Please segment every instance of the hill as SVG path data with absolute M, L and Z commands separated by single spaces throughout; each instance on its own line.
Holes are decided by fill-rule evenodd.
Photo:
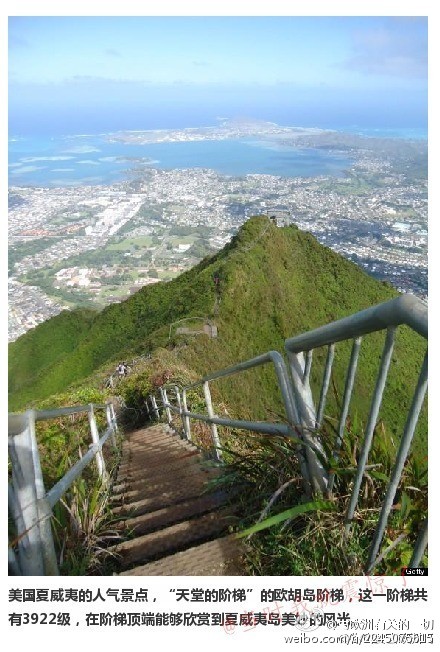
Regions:
M 83 310 L 62 314 L 37 327 L 10 345 L 9 368 L 10 410 L 21 410 L 31 403 L 65 390 L 68 386 L 95 382 L 97 372 L 112 371 L 117 360 L 153 352 L 150 376 L 159 366 L 187 370 L 192 377 L 221 368 L 272 349 L 283 351 L 283 341 L 287 338 L 397 296 L 393 288 L 370 277 L 354 264 L 318 243 L 314 237 L 293 226 L 278 228 L 265 217 L 254 217 L 247 221 L 227 246 L 172 281 L 144 288 L 125 301 L 110 306 L 98 313 Z M 403 409 L 414 386 L 425 346 L 418 336 L 403 328 L 397 340 L 383 417 L 393 433 L 400 429 Z M 282 410 L 271 370 L 262 370 L 221 384 L 221 397 L 231 411 L 256 418 Z M 383 334 L 366 338 L 362 347 L 352 411 L 364 421 L 378 364 L 383 338 Z M 218 339 L 176 334 L 175 322 L 186 318 L 203 316 L 214 321 L 218 328 Z M 344 385 L 343 370 L 346 366 L 350 348 L 349 343 L 339 345 L 334 369 L 333 402 L 340 400 Z M 325 350 L 315 354 L 311 381 L 313 387 L 321 381 Z M 154 354 L 158 347 L 168 350 Z

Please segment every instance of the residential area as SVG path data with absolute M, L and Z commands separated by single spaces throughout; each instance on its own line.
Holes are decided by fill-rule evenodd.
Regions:
M 113 301 L 120 301 L 144 285 L 169 280 L 226 244 L 242 223 L 250 216 L 278 210 L 285 211 L 289 222 L 313 234 L 322 243 L 354 261 L 376 277 L 390 282 L 399 290 L 427 298 L 427 228 L 428 218 L 427 181 L 418 179 L 409 180 L 407 175 L 395 172 L 384 158 L 360 155 L 346 177 L 291 178 L 260 174 L 230 177 L 208 169 L 144 169 L 131 180 L 107 186 L 79 186 L 58 188 L 10 187 L 9 230 L 9 340 L 13 341 L 30 328 L 63 310 L 79 305 L 100 308 Z M 385 183 L 374 183 L 377 178 L 385 179 Z

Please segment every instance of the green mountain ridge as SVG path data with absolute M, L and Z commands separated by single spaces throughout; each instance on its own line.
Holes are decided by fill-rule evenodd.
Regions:
M 81 310 L 62 313 L 25 334 L 9 346 L 9 393 L 11 410 L 21 410 L 31 404 L 66 390 L 69 386 L 96 383 L 96 378 L 112 372 L 117 361 L 151 352 L 150 375 L 160 367 L 186 369 L 193 378 L 255 356 L 272 349 L 283 351 L 285 339 L 397 296 L 397 292 L 389 285 L 373 279 L 354 264 L 316 241 L 313 236 L 293 226 L 278 228 L 265 217 L 253 217 L 245 223 L 231 242 L 215 255 L 206 258 L 195 267 L 169 282 L 146 287 L 119 304 L 112 304 L 100 312 Z M 403 327 L 397 338 L 390 378 L 384 398 L 383 418 L 392 433 L 400 430 L 414 388 L 426 345 L 418 335 Z M 282 408 L 273 373 L 269 368 L 218 383 L 221 391 L 214 395 L 242 418 L 267 418 L 268 414 L 280 415 Z M 362 346 L 352 410 L 364 423 L 379 363 L 384 337 L 382 333 L 366 337 Z M 218 326 L 218 338 L 211 339 L 206 336 L 175 335 L 175 321 L 204 315 Z M 345 372 L 352 343 L 341 343 L 337 348 L 330 405 L 336 406 L 343 395 Z M 311 378 L 312 388 L 319 391 L 326 351 L 320 350 L 315 353 Z M 426 435 L 426 418 L 419 428 Z M 214 284 L 214 275 L 219 276 L 219 285 Z

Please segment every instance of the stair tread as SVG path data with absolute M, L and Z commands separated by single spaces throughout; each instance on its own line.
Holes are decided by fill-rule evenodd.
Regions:
M 153 558 L 163 557 L 167 553 L 177 551 L 213 536 L 225 533 L 230 522 L 231 513 L 226 510 L 210 512 L 207 514 L 170 525 L 154 532 L 145 534 L 119 544 L 110 549 L 121 557 L 120 563 L 124 568 L 133 564 Z
M 144 534 L 155 529 L 166 526 L 197 515 L 201 515 L 206 512 L 211 511 L 221 506 L 224 501 L 224 495 L 214 494 L 212 495 L 198 497 L 175 504 L 131 518 L 128 518 L 120 522 L 119 527 L 127 530 L 131 533 L 133 532 L 137 535 Z
M 132 488 L 128 487 L 123 491 L 113 496 L 111 504 L 117 507 L 126 507 L 121 511 L 129 511 L 133 508 L 135 510 L 142 507 L 144 501 L 156 497 L 166 497 L 172 495 L 180 496 L 180 499 L 188 489 L 190 496 L 194 496 L 195 491 L 200 494 L 206 486 L 206 484 L 211 478 L 207 475 L 203 477 L 188 474 L 180 476 L 181 491 L 177 488 L 175 483 L 169 480 L 165 480 L 152 484 L 145 482 L 144 485 Z
M 125 477 L 127 474 L 134 473 L 141 471 L 147 477 L 156 473 L 164 473 L 164 463 L 163 456 L 159 457 L 145 457 L 121 464 L 118 470 L 118 477 Z M 186 464 L 188 460 L 201 462 L 200 455 L 196 452 L 181 452 L 180 450 L 178 455 L 174 455 L 170 458 L 166 468 L 178 468 Z
M 174 501 L 180 501 L 200 496 L 206 488 L 206 480 L 203 478 L 192 478 L 176 487 L 171 486 L 163 488 L 158 492 L 154 490 L 150 492 L 146 491 L 144 495 L 133 501 L 114 506 L 112 511 L 116 514 L 138 515 L 147 511 L 152 511 L 166 506 L 170 504 Z
M 118 574 L 122 576 L 236 576 L 243 575 L 242 559 L 244 554 L 244 549 L 234 535 L 224 537 L 213 540 L 163 558 L 160 560 L 141 565 Z
M 238 558 L 238 540 L 227 538 L 227 531 L 233 520 L 234 511 L 224 505 L 225 492 L 207 493 L 208 482 L 219 475 L 220 469 L 214 466 L 203 465 L 203 455 L 194 445 L 171 432 L 161 423 L 128 434 L 112 495 L 113 514 L 120 517 L 118 529 L 126 539 L 108 550 L 117 554 L 122 574 L 177 574 L 166 570 L 171 568 L 188 569 L 183 574 L 202 574 L 211 575 L 241 574 L 238 567 L 231 573 Z M 192 572 L 196 567 L 197 553 L 202 553 L 198 572 Z M 194 550 L 194 558 L 186 552 Z

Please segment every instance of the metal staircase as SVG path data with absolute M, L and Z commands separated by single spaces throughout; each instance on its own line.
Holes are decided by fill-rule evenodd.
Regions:
M 428 311 L 425 303 L 411 295 L 404 295 L 285 341 L 285 357 L 275 350 L 210 374 L 185 387 L 162 385 L 157 395 L 151 394 L 146 402 L 150 418 L 156 420 L 164 418 L 170 424 L 181 423 L 182 440 L 160 424 L 131 433 L 124 443 L 122 462 L 113 495 L 115 512 L 123 517 L 126 540 L 114 550 L 121 556 L 122 574 L 214 574 L 239 574 L 241 551 L 227 530 L 233 514 L 222 507 L 222 496 L 204 494 L 205 482 L 216 473 L 203 469 L 199 452 L 192 444 L 191 422 L 198 421 L 209 424 L 215 456 L 221 462 L 221 442 L 218 431 L 221 426 L 272 436 L 286 436 L 298 443 L 300 468 L 305 492 L 329 494 L 333 488 L 333 479 L 324 462 L 320 432 L 337 344 L 343 340 L 353 341 L 338 420 L 335 456 L 343 439 L 363 336 L 385 330 L 385 339 L 375 384 L 371 391 L 371 402 L 346 519 L 346 532 L 349 533 L 359 496 L 387 382 L 397 328 L 405 324 L 425 340 L 428 335 Z M 93 445 L 89 452 L 48 492 L 44 489 L 34 426 L 36 412 L 9 416 L 11 479 L 9 487 L 9 505 L 17 536 L 8 550 L 11 573 L 25 575 L 54 574 L 58 572 L 50 530 L 51 508 L 90 461 L 95 458 L 102 475 L 102 446 L 115 431 L 114 413 L 106 405 L 108 424 L 106 432 L 100 438 L 93 421 L 93 406 L 83 406 L 91 415 L 90 423 Z M 273 366 L 285 412 L 282 422 L 241 420 L 217 416 L 211 398 L 210 383 L 264 365 Z M 382 505 L 364 572 L 371 572 L 379 555 L 382 541 L 427 390 L 427 356 L 426 352 L 407 415 L 387 490 Z M 326 346 L 327 354 L 319 396 L 313 396 L 310 385 L 313 350 Z M 418 566 L 428 541 L 427 520 L 423 520 L 409 566 Z M 188 407 L 188 394 L 201 387 L 205 398 L 206 413 L 194 413 Z
M 228 528 L 234 522 L 232 508 L 224 506 L 225 496 L 221 491 L 207 492 L 209 480 L 219 475 L 219 469 L 204 465 L 202 456 L 197 448 L 178 436 L 164 424 L 158 424 L 129 433 L 123 444 L 123 452 L 117 480 L 113 488 L 113 514 L 121 516 L 120 528 L 125 540 L 111 549 L 117 556 L 121 575 L 242 575 L 240 559 L 242 548 L 233 536 L 228 536 Z

